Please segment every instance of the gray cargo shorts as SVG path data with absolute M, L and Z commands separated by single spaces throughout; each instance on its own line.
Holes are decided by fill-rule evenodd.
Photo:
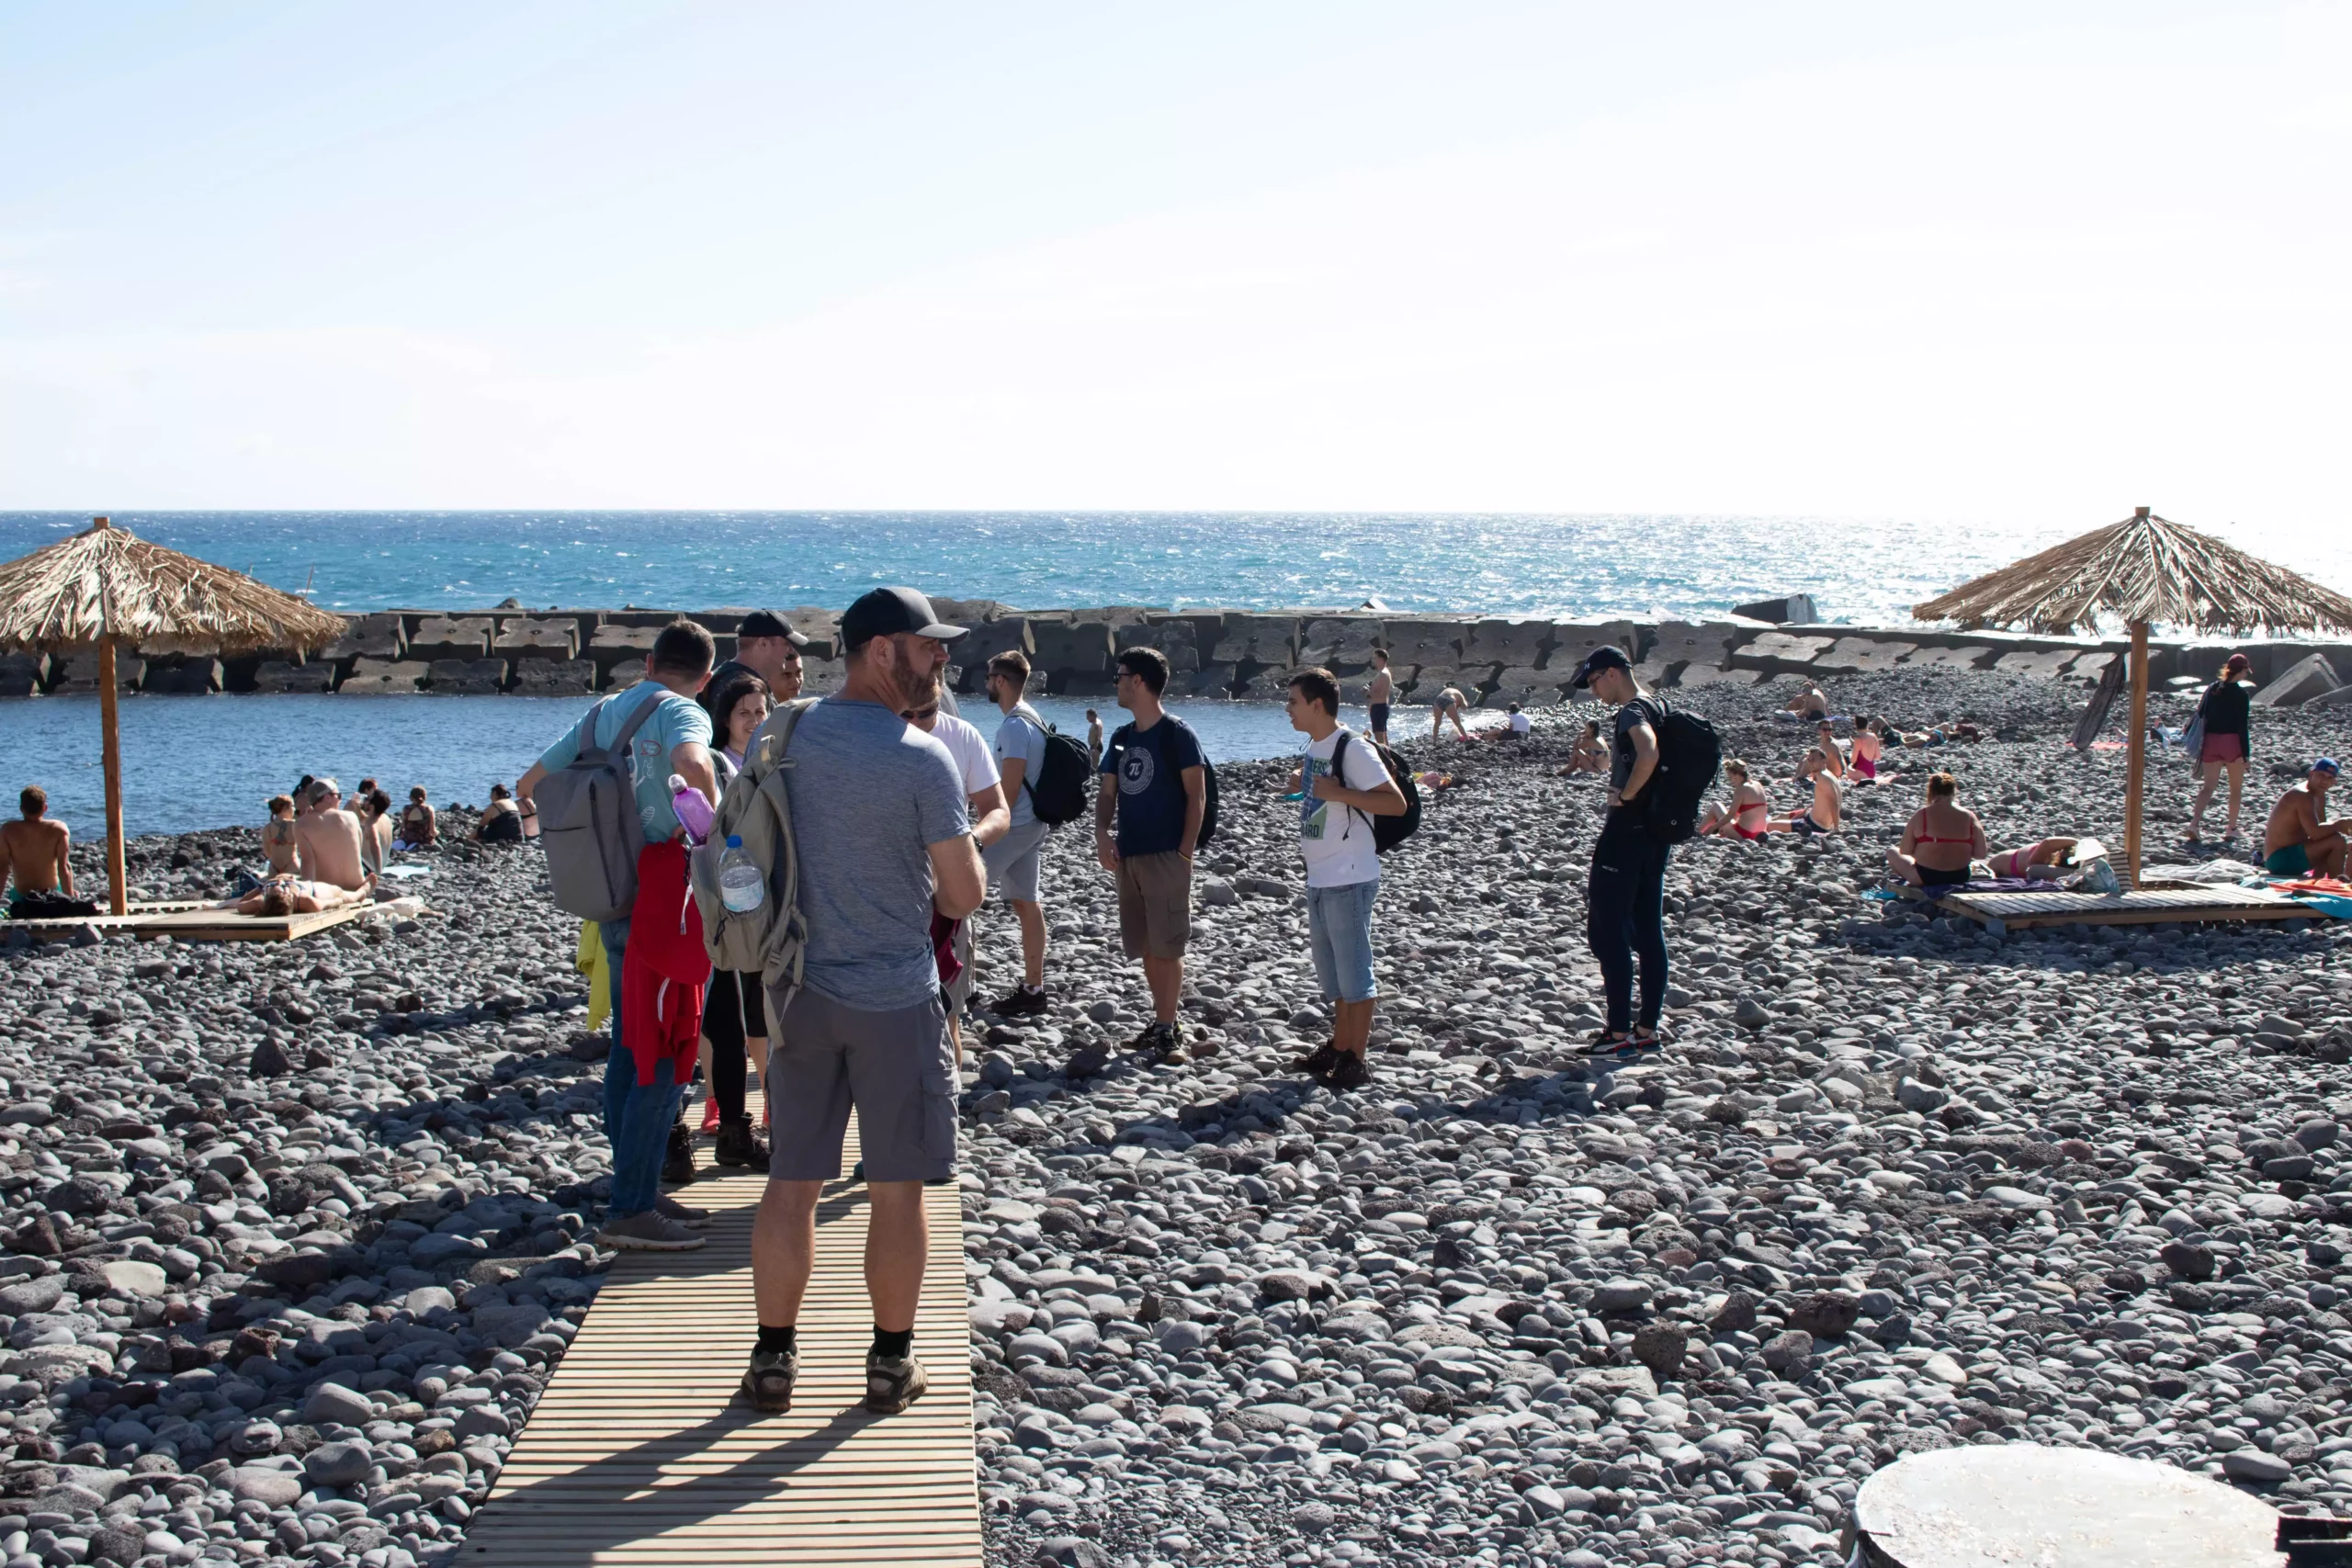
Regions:
M 841 1177 L 843 1138 L 853 1104 L 858 1115 L 862 1156 L 869 1181 L 938 1181 L 953 1176 L 957 1145 L 956 1082 L 943 1005 L 935 996 L 916 1006 L 875 1011 L 853 1009 L 804 987 L 780 1007 L 781 992 L 770 991 L 773 1038 L 763 1086 L 771 1122 L 771 1180 L 831 1181 Z
M 1042 851 L 1051 828 L 1046 823 L 1035 821 L 1012 828 L 1005 835 L 981 851 L 990 893 L 1000 893 L 1008 901 L 1035 903 L 1040 901 Z

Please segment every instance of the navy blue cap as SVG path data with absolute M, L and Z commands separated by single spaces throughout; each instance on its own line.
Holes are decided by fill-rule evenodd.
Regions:
M 1613 646 L 1604 645 L 1589 652 L 1579 665 L 1570 683 L 1576 689 L 1588 689 L 1594 676 L 1600 671 L 1612 669 L 1630 671 L 1632 667 L 1629 658 L 1623 650 Z

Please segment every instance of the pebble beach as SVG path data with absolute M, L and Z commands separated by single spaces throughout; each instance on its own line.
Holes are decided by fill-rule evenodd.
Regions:
M 969 1325 L 919 1325 L 922 1354 L 973 1358 L 979 1483 L 992 1562 L 1009 1564 L 1831 1562 L 1855 1487 L 1899 1454 L 1958 1443 L 2027 1439 L 2155 1458 L 2256 1489 L 2281 1507 L 2352 1513 L 2352 928 L 2337 922 L 1987 933 L 1866 897 L 1931 768 L 1951 767 L 1999 846 L 2063 832 L 2122 843 L 2122 752 L 2068 748 L 2083 688 L 2004 674 L 1915 669 L 1837 682 L 1832 702 L 1912 726 L 1970 718 L 1986 740 L 1899 756 L 1903 773 L 1851 793 L 1840 833 L 1686 846 L 1667 879 L 1675 974 L 1665 1052 L 1622 1068 L 1577 1054 L 1600 996 L 1583 935 L 1583 878 L 1603 804 L 1600 780 L 1557 776 L 1579 709 L 1544 714 L 1526 743 L 1406 742 L 1406 761 L 1455 776 L 1384 869 L 1372 1085 L 1336 1097 L 1290 1069 L 1321 1034 L 1283 762 L 1222 765 L 1223 829 L 1200 858 L 1182 1061 L 1149 1067 L 1114 1055 L 1147 1018 L 1141 976 L 1118 957 L 1114 891 L 1076 829 L 1048 848 L 1049 1017 L 967 1027 L 964 1167 Z M 285 947 L 96 942 L 9 948 L 0 959 L 0 1407 L 15 1444 L 0 1499 L 0 1564 L 447 1562 L 598 1289 L 600 1040 L 587 1036 L 572 923 L 546 902 L 537 850 L 448 844 L 416 886 L 428 913 L 371 917 Z M 1711 717 L 1787 810 L 1808 730 L 1770 716 L 1790 688 L 1769 684 L 1671 694 Z M 153 897 L 216 893 L 258 852 L 241 828 L 134 841 L 130 881 Z M 2246 811 L 2256 831 L 2294 765 L 2346 742 L 2340 709 L 2258 716 Z M 2188 768 L 2152 760 L 2149 863 L 2199 864 L 2246 845 L 2184 850 Z M 984 997 L 1008 983 L 1015 938 L 997 907 L 978 918 Z M 1065 1064 L 1088 1046 L 1114 1052 L 1103 1074 L 1073 1079 Z M 714 1334 L 751 1343 L 750 1306 Z

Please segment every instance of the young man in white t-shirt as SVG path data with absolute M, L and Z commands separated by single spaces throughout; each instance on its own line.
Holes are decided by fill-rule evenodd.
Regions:
M 1032 669 L 1026 656 L 1015 649 L 993 656 L 988 667 L 987 690 L 1002 715 L 993 746 L 1010 815 L 1010 829 L 982 852 L 991 893 L 1001 896 L 1013 910 L 1019 928 L 1023 966 L 1022 981 L 988 1010 L 1005 1017 L 1042 1016 L 1049 1009 L 1044 987 L 1047 930 L 1041 901 L 1042 852 L 1050 826 L 1035 817 L 1034 795 L 1046 758 L 1046 736 L 1042 718 L 1023 699 Z
M 942 708 L 942 690 L 935 690 L 929 703 L 905 712 L 910 723 L 944 743 L 954 759 L 966 788 L 974 844 L 983 852 L 1007 833 L 1011 819 L 1001 786 L 1001 778 L 989 740 L 973 724 Z M 968 919 L 956 922 L 949 948 L 959 966 L 955 980 L 943 982 L 949 1032 L 956 1062 L 961 1063 L 960 1016 L 976 983 Z
M 1300 770 L 1290 777 L 1289 790 L 1300 793 L 1299 843 L 1306 864 L 1310 946 L 1322 996 L 1334 1009 L 1333 1038 L 1295 1066 L 1336 1090 L 1356 1089 L 1370 1080 L 1365 1058 L 1377 987 L 1373 971 L 1372 913 L 1380 877 L 1372 817 L 1403 815 L 1407 802 L 1373 746 L 1338 725 L 1339 686 L 1329 671 L 1317 667 L 1296 673 L 1289 682 L 1286 712 L 1294 728 L 1307 736 Z

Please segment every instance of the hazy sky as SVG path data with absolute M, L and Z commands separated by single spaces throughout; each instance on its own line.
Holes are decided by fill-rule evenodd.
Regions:
M 2268 543 L 2342 530 L 2352 276 L 2352 6 L 2284 6 L 1224 5 L 784 5 L 96 6 L 0 5 L 0 507 L 630 505 L 1639 510 L 1899 516 L 2091 526 L 2144 502 L 2188 524 L 2240 524 Z

